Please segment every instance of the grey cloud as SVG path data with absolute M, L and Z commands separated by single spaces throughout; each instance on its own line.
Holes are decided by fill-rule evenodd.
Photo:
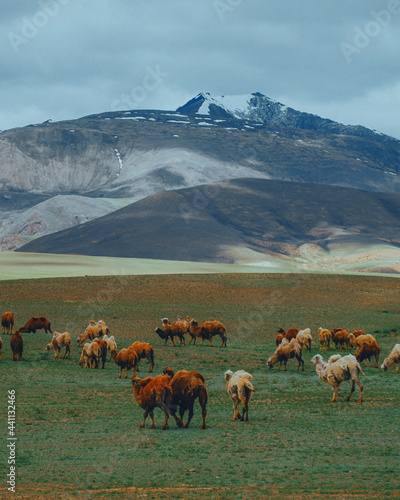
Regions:
M 205 91 L 218 94 L 246 94 L 257 90 L 275 99 L 287 99 L 305 112 L 308 107 L 319 113 L 335 111 L 335 119 L 352 117 L 384 128 L 384 132 L 400 137 L 400 131 L 397 119 L 400 109 L 397 87 L 400 83 L 397 52 L 400 45 L 400 14 L 392 14 L 385 20 L 384 13 L 397 0 L 310 0 L 300 2 L 296 0 L 180 0 L 143 2 L 138 0 L 86 0 L 80 3 L 75 0 L 5 1 L 0 6 L 0 23 L 3 35 L 0 51 L 3 69 L 0 79 L 0 128 L 5 129 L 52 117 L 56 120 L 109 110 L 112 104 L 122 96 L 129 95 L 142 84 L 150 68 L 169 75 L 134 105 L 145 108 L 155 107 L 174 108 L 183 103 L 178 100 Z M 33 23 L 32 37 L 15 47 L 9 37 L 10 32 L 23 37 L 29 23 Z M 359 33 L 375 27 L 379 33 L 364 40 L 365 47 L 355 47 L 354 37 Z M 371 95 L 388 102 L 393 95 L 392 106 L 385 104 L 386 118 L 382 119 L 380 106 L 371 106 Z M 42 27 L 35 26 L 45 5 L 54 15 L 42 19 Z M 346 58 L 343 47 L 354 46 L 356 51 Z M 372 11 L 383 16 L 378 22 Z

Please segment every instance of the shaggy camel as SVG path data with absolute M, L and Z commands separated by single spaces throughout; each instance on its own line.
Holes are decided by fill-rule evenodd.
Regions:
M 12 335 L 15 321 L 14 314 L 11 312 L 5 312 L 2 316 L 3 335 L 4 334 L 8 334 Z
M 16 330 L 13 334 L 10 339 L 10 345 L 12 352 L 12 360 L 15 361 L 20 361 L 22 357 L 23 351 L 23 340 L 22 336 L 19 331 L 20 330 Z
M 206 429 L 206 414 L 207 416 L 206 406 L 208 399 L 208 393 L 205 384 L 205 379 L 203 375 L 196 371 L 179 370 L 175 375 L 172 367 L 166 367 L 162 372 L 171 378 L 172 398 L 170 409 L 171 413 L 175 420 L 178 427 L 188 428 L 194 414 L 194 402 L 198 398 L 202 413 L 202 424 L 201 429 Z M 185 425 L 183 422 L 184 412 L 189 411 L 188 419 Z M 180 418 L 177 417 L 176 414 L 178 407 Z
M 133 394 L 139 406 L 144 409 L 144 419 L 139 428 L 145 428 L 145 420 L 149 414 L 152 421 L 151 430 L 156 428 L 154 417 L 154 409 L 158 407 L 164 412 L 165 416 L 164 424 L 162 430 L 168 429 L 169 407 L 172 396 L 172 389 L 170 383 L 170 377 L 167 375 L 157 375 L 159 376 L 142 379 L 135 376 L 132 379 Z
M 351 354 L 344 356 L 338 354 L 331 356 L 327 362 L 325 362 L 320 354 L 316 354 L 310 361 L 315 364 L 317 374 L 323 383 L 332 386 L 333 396 L 330 402 L 335 402 L 338 396 L 340 396 L 339 389 L 342 382 L 348 380 L 352 382 L 351 391 L 346 401 L 349 401 L 355 388 L 355 384 L 358 385 L 360 392 L 360 397 L 358 401 L 361 403 L 363 399 L 363 387 L 359 379 L 359 374 L 364 375 L 360 365 L 354 356 Z
M 300 345 L 294 337 L 290 342 L 286 338 L 282 340 L 280 345 L 276 348 L 275 353 L 271 355 L 267 361 L 267 365 L 269 369 L 272 369 L 275 364 L 279 361 L 279 371 L 281 368 L 281 363 L 284 362 L 284 371 L 288 370 L 287 369 L 287 363 L 289 359 L 296 358 L 298 362 L 298 369 L 302 366 L 302 371 L 304 371 L 304 362 L 302 358 L 302 351 Z
M 127 370 L 133 369 L 133 377 L 135 377 L 139 360 L 138 356 L 135 350 L 130 346 L 127 348 L 122 348 L 118 354 L 116 350 L 111 350 L 111 356 L 114 361 L 120 369 L 120 372 L 117 378 L 120 379 L 122 375 L 122 371 L 126 372 L 125 373 L 125 379 L 127 379 Z
M 207 321 L 200 325 L 195 319 L 192 319 L 189 324 L 190 326 L 190 331 L 193 336 L 197 338 L 202 338 L 200 346 L 203 344 L 204 340 L 208 340 L 210 342 L 210 346 L 213 347 L 212 338 L 218 335 L 222 341 L 220 347 L 227 346 L 226 328 L 221 322 L 217 321 Z
M 65 352 L 63 358 L 64 360 L 67 355 L 70 360 L 71 339 L 70 334 L 67 332 L 62 333 L 54 332 L 52 341 L 46 345 L 46 350 L 52 350 L 55 352 L 54 359 L 56 359 L 58 353 L 59 355 L 59 359 L 61 359 L 61 348 L 65 347 Z
M 141 359 L 147 359 L 149 362 L 149 373 L 152 373 L 154 368 L 154 350 L 150 343 L 137 341 L 132 344 L 132 348 L 136 351 L 140 362 Z M 139 371 L 139 367 L 137 367 L 137 371 Z
M 247 422 L 248 420 L 248 405 L 254 390 L 251 380 L 253 376 L 243 370 L 239 370 L 234 373 L 230 370 L 225 372 L 224 376 L 226 383 L 226 389 L 233 402 L 234 413 L 233 420 L 241 420 Z M 243 406 L 242 416 L 240 415 L 239 406 L 241 402 Z

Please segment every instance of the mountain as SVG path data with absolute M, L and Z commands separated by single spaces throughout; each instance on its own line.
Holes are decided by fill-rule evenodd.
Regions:
M 127 206 L 110 214 L 74 228 L 37 239 L 25 245 L 18 251 L 53 253 L 69 253 L 100 256 L 150 258 L 154 259 L 241 263 L 274 262 L 276 258 L 293 259 L 310 258 L 316 263 L 331 265 L 330 254 L 337 251 L 353 253 L 355 249 L 392 248 L 398 260 L 400 256 L 400 194 L 369 192 L 331 186 L 260 179 L 237 179 L 197 187 L 162 192 Z
M 234 119 L 243 120 L 265 125 L 294 128 L 299 129 L 324 131 L 335 134 L 357 136 L 385 142 L 391 142 L 396 139 L 361 126 L 345 125 L 311 114 L 299 111 L 278 102 L 258 92 L 257 92 L 249 95 L 225 96 L 212 96 L 208 93 L 201 93 L 176 110 L 177 112 L 191 114 L 207 115 L 215 119 Z
M 13 250 L 21 246 L 32 239 L 81 224 L 112 212 L 124 205 L 130 202 L 125 200 L 104 199 L 95 199 L 83 196 L 73 195 L 58 195 L 36 204 L 20 213 L 15 213 L 5 221 L 4 220 L 0 229 L 0 240 L 3 250 Z
M 5 250 L 18 248 L 28 239 L 49 233 L 93 219 L 121 206 L 117 203 L 104 206 L 104 199 L 114 198 L 124 204 L 146 198 L 158 193 L 243 178 L 348 187 L 373 192 L 400 193 L 400 141 L 363 127 L 342 125 L 320 117 L 294 110 L 258 93 L 243 96 L 219 97 L 201 93 L 175 111 L 149 110 L 133 110 L 106 112 L 67 121 L 34 124 L 0 133 L 0 247 Z M 66 201 L 68 196 L 78 196 L 89 199 L 77 216 L 78 205 Z M 48 201 L 57 196 L 63 196 L 62 222 L 57 220 L 59 200 Z M 39 220 L 41 229 L 37 231 Z

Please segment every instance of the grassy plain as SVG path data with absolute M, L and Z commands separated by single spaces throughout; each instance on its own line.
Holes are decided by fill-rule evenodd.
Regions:
M 17 407 L 17 498 L 262 499 L 400 499 L 400 375 L 368 367 L 364 369 L 365 402 L 357 404 L 358 391 L 351 402 L 328 403 L 332 392 L 318 378 L 310 359 L 318 350 L 316 341 L 310 354 L 304 352 L 305 372 L 296 372 L 296 362 L 289 362 L 287 372 L 266 369 L 266 359 L 274 351 L 276 330 L 280 327 L 310 327 L 315 339 L 318 326 L 359 329 L 375 335 L 382 349 L 381 360 L 400 339 L 400 319 L 399 280 L 391 277 L 281 274 L 198 274 L 192 275 L 82 277 L 3 281 L 0 291 L 1 311 L 13 310 L 19 327 L 32 315 L 46 315 L 56 331 L 69 331 L 75 340 L 91 319 L 104 319 L 122 348 L 137 340 L 150 341 L 155 349 L 156 375 L 168 364 L 175 369 L 196 369 L 204 374 L 209 394 L 207 430 L 200 430 L 201 416 L 196 402 L 194 418 L 189 429 L 177 429 L 171 418 L 169 431 L 161 431 L 162 419 L 160 411 L 156 411 L 157 430 L 138 429 L 144 413 L 134 401 L 130 379 L 117 381 L 118 370 L 114 362 L 107 362 L 105 370 L 83 370 L 77 364 L 80 349 L 73 344 L 71 360 L 55 360 L 44 350 L 52 335 L 24 334 L 24 355 L 21 363 L 12 362 L 8 336 L 4 335 L 3 359 L 0 363 L 2 448 L 0 496 L 6 497 L 7 450 L 6 445 L 7 390 L 15 390 Z M 194 317 L 198 320 L 219 319 L 227 326 L 228 346 L 225 350 L 207 345 L 165 346 L 154 332 L 163 316 L 175 318 L 177 314 Z M 223 376 L 226 369 L 244 369 L 253 374 L 256 391 L 251 402 L 248 423 L 232 421 L 233 409 L 226 393 Z M 138 376 L 147 376 L 147 364 L 143 361 Z M 345 383 L 343 393 L 347 394 L 350 386 Z

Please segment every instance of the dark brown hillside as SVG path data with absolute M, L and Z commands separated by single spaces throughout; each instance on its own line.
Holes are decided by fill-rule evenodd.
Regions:
M 364 245 L 384 243 L 400 246 L 400 195 L 312 184 L 255 179 L 241 179 L 197 187 L 159 193 L 110 214 L 74 228 L 37 239 L 21 247 L 20 251 L 148 258 L 174 260 L 232 262 L 228 249 L 232 247 L 245 247 L 262 252 L 286 253 L 289 247 L 312 243 L 326 249 L 333 243 Z

